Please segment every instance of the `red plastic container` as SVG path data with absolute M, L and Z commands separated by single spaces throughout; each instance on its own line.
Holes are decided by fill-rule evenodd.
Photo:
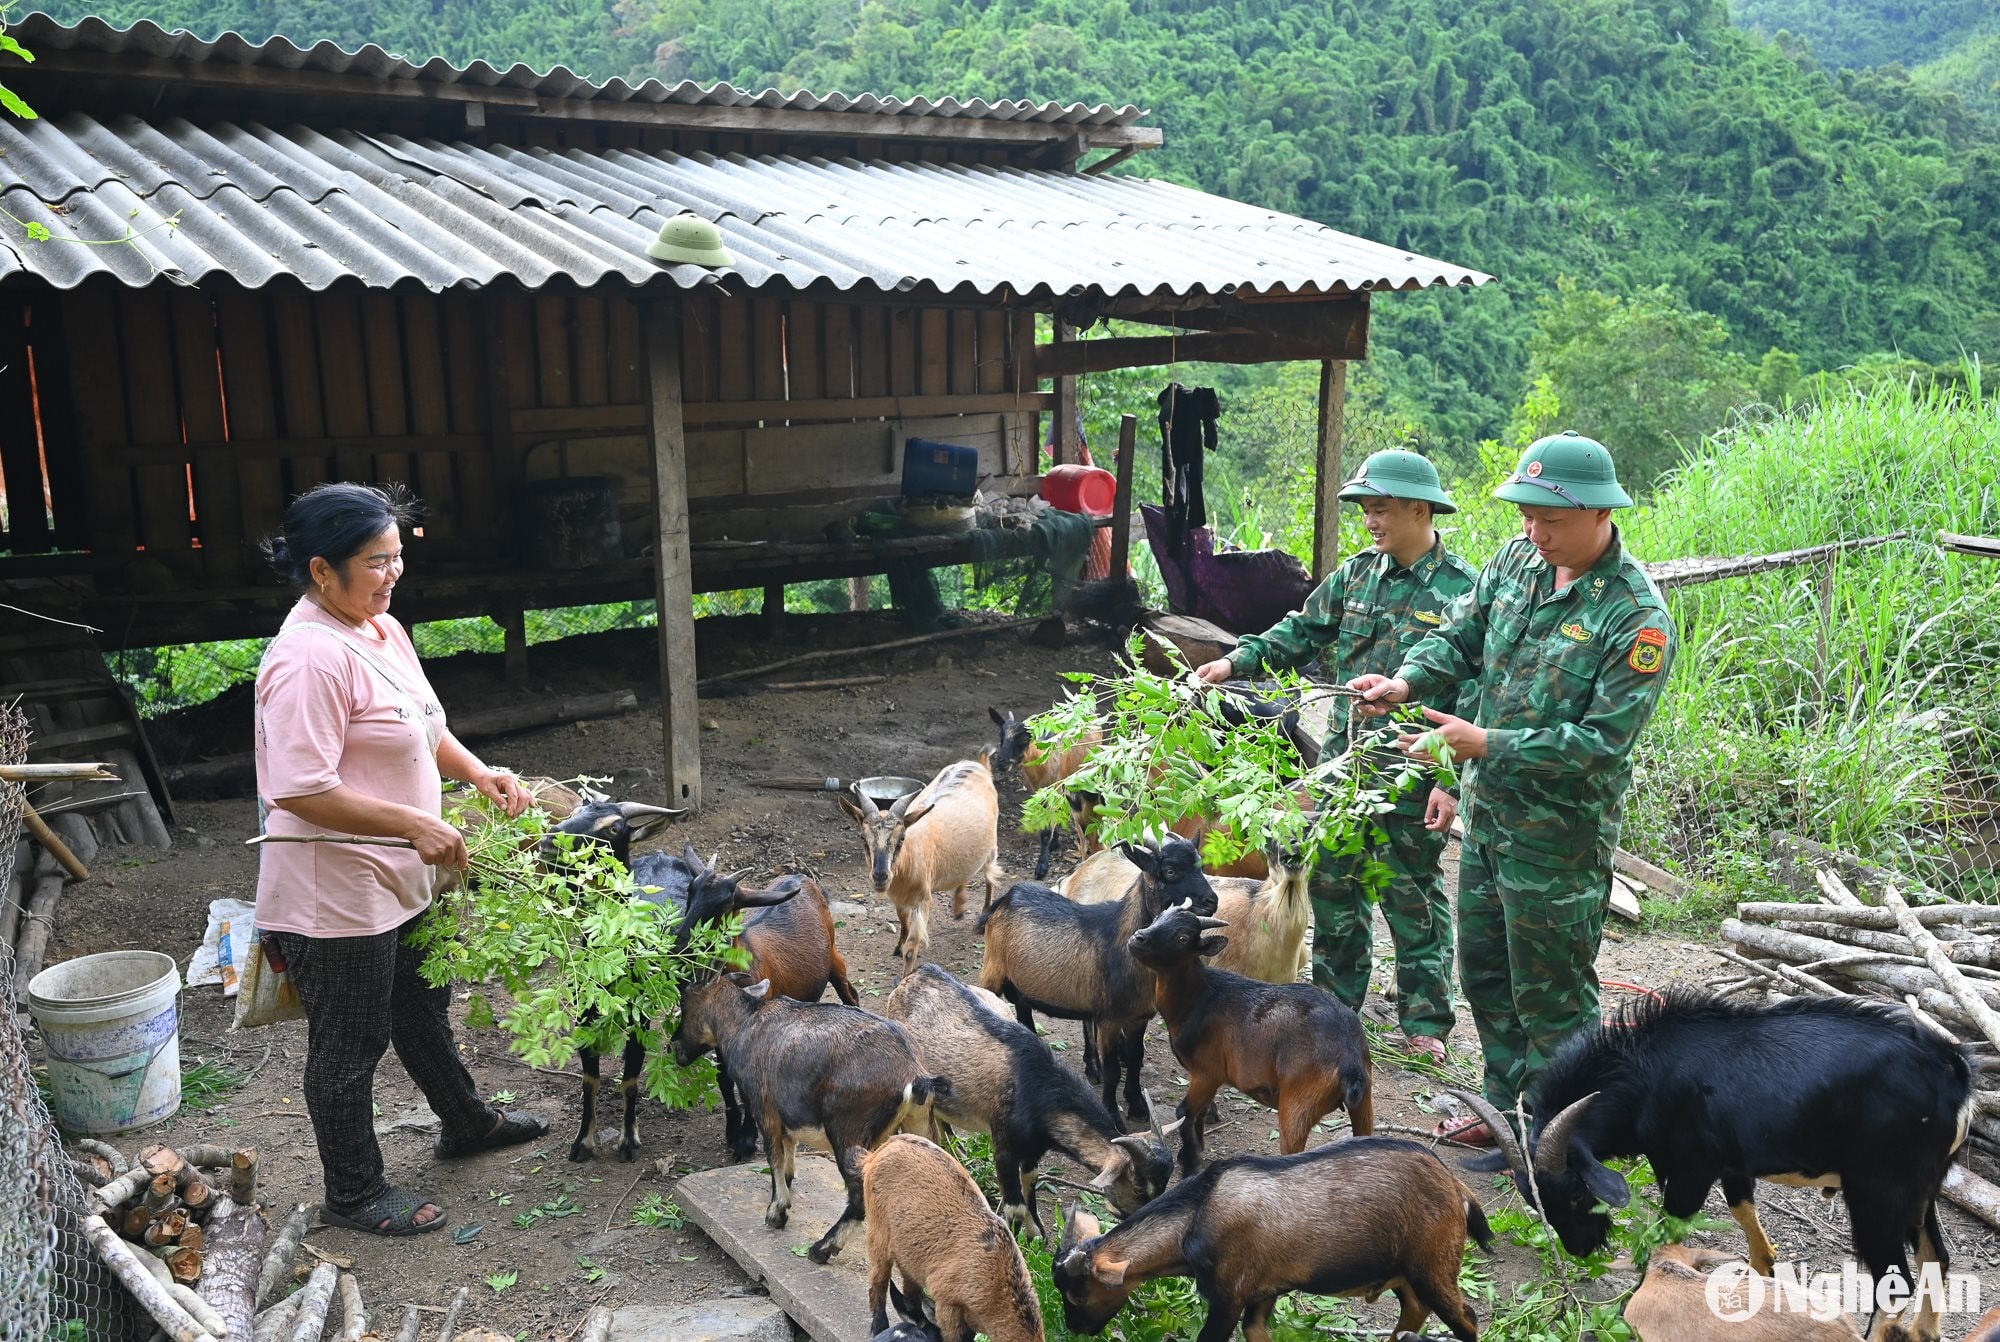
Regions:
M 1113 473 L 1102 468 L 1072 464 L 1062 464 L 1052 468 L 1042 478 L 1041 497 L 1057 509 L 1099 516 L 1111 515 L 1116 505 L 1116 481 Z

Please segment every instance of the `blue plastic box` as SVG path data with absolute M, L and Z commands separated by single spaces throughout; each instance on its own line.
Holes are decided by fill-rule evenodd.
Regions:
M 979 459 L 977 448 L 915 438 L 906 441 L 903 466 L 902 491 L 903 497 L 918 498 L 940 495 L 968 498 L 975 493 L 979 474 Z

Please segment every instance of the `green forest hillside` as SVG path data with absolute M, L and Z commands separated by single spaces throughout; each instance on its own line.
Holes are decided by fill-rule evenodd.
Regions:
M 337 5 L 318 0 L 59 0 L 64 18 L 98 7 L 120 22 L 146 17 L 200 31 L 378 41 L 411 55 L 563 62 L 597 75 L 644 74 L 792 88 L 1139 102 L 1166 131 L 1167 147 L 1132 166 L 1493 272 L 1504 282 L 1479 292 L 1400 297 L 1378 304 L 1377 350 L 1362 393 L 1414 423 L 1417 439 L 1467 462 L 1478 439 L 1502 435 L 1538 376 L 1566 418 L 1589 425 L 1588 401 L 1608 388 L 1561 384 L 1561 357 L 1623 331 L 1681 355 L 1663 401 L 1684 411 L 1656 435 L 1670 446 L 1714 426 L 1730 406 L 1787 392 L 1803 374 L 1894 352 L 1938 364 L 2000 344 L 2000 147 L 1983 121 L 1895 73 L 1832 73 L 1732 24 L 1724 0 L 896 0 L 618 0 L 389 0 Z M 1642 399 L 1662 386 L 1626 387 Z
M 1955 93 L 1969 106 L 1989 117 L 2000 117 L 2000 14 L 1988 0 L 1731 0 L 1731 14 L 1738 24 L 1760 34 L 1802 42 L 1821 63 L 1844 70 L 1897 65 L 1910 70 L 1915 81 L 1941 92 Z

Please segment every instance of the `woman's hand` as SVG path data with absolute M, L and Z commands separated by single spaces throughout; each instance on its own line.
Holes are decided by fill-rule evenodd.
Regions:
M 463 837 L 457 829 L 439 817 L 411 809 L 411 821 L 402 836 L 410 839 L 417 853 L 427 865 L 463 869 L 469 864 L 469 857 Z
M 532 802 L 533 798 L 514 773 L 508 770 L 483 768 L 467 780 L 484 796 L 502 808 L 509 818 L 519 816 Z
M 1214 659 L 1195 668 L 1192 675 L 1200 682 L 1212 685 L 1219 685 L 1231 678 L 1233 671 L 1229 658 Z

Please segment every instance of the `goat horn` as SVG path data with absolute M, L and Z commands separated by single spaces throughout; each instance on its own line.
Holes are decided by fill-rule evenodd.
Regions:
M 1467 1105 L 1491 1132 L 1497 1145 L 1515 1170 L 1526 1173 L 1530 1167 L 1514 1129 L 1489 1102 L 1480 1096 L 1471 1092 L 1453 1089 L 1448 1092 Z
M 1149 1091 L 1142 1089 L 1142 1097 L 1146 1105 L 1149 1125 L 1151 1132 L 1155 1139 L 1164 1144 L 1166 1137 L 1157 1116 Z
M 1057 1247 L 1054 1257 L 1059 1260 L 1074 1248 L 1076 1244 L 1072 1219 L 1063 1214 L 1060 1199 L 1055 1199 L 1054 1203 L 1053 1214 L 1057 1224 Z
M 628 801 L 617 804 L 620 814 L 628 821 L 636 821 L 655 818 L 670 818 L 685 814 L 685 808 L 670 808 Z
M 746 867 L 728 873 L 720 878 L 723 883 L 739 883 L 751 875 L 755 868 Z
M 719 858 L 719 850 L 716 850 L 708 859 L 705 865 L 706 870 L 712 873 L 715 871 Z
M 1198 926 L 1204 930 L 1212 930 L 1230 927 L 1229 921 L 1221 918 L 1198 916 Z
M 1535 1170 L 1538 1176 L 1553 1178 L 1561 1176 L 1567 1170 L 1571 1133 L 1599 1093 L 1592 1092 L 1567 1106 L 1545 1125 L 1537 1140 L 1535 1148 Z

